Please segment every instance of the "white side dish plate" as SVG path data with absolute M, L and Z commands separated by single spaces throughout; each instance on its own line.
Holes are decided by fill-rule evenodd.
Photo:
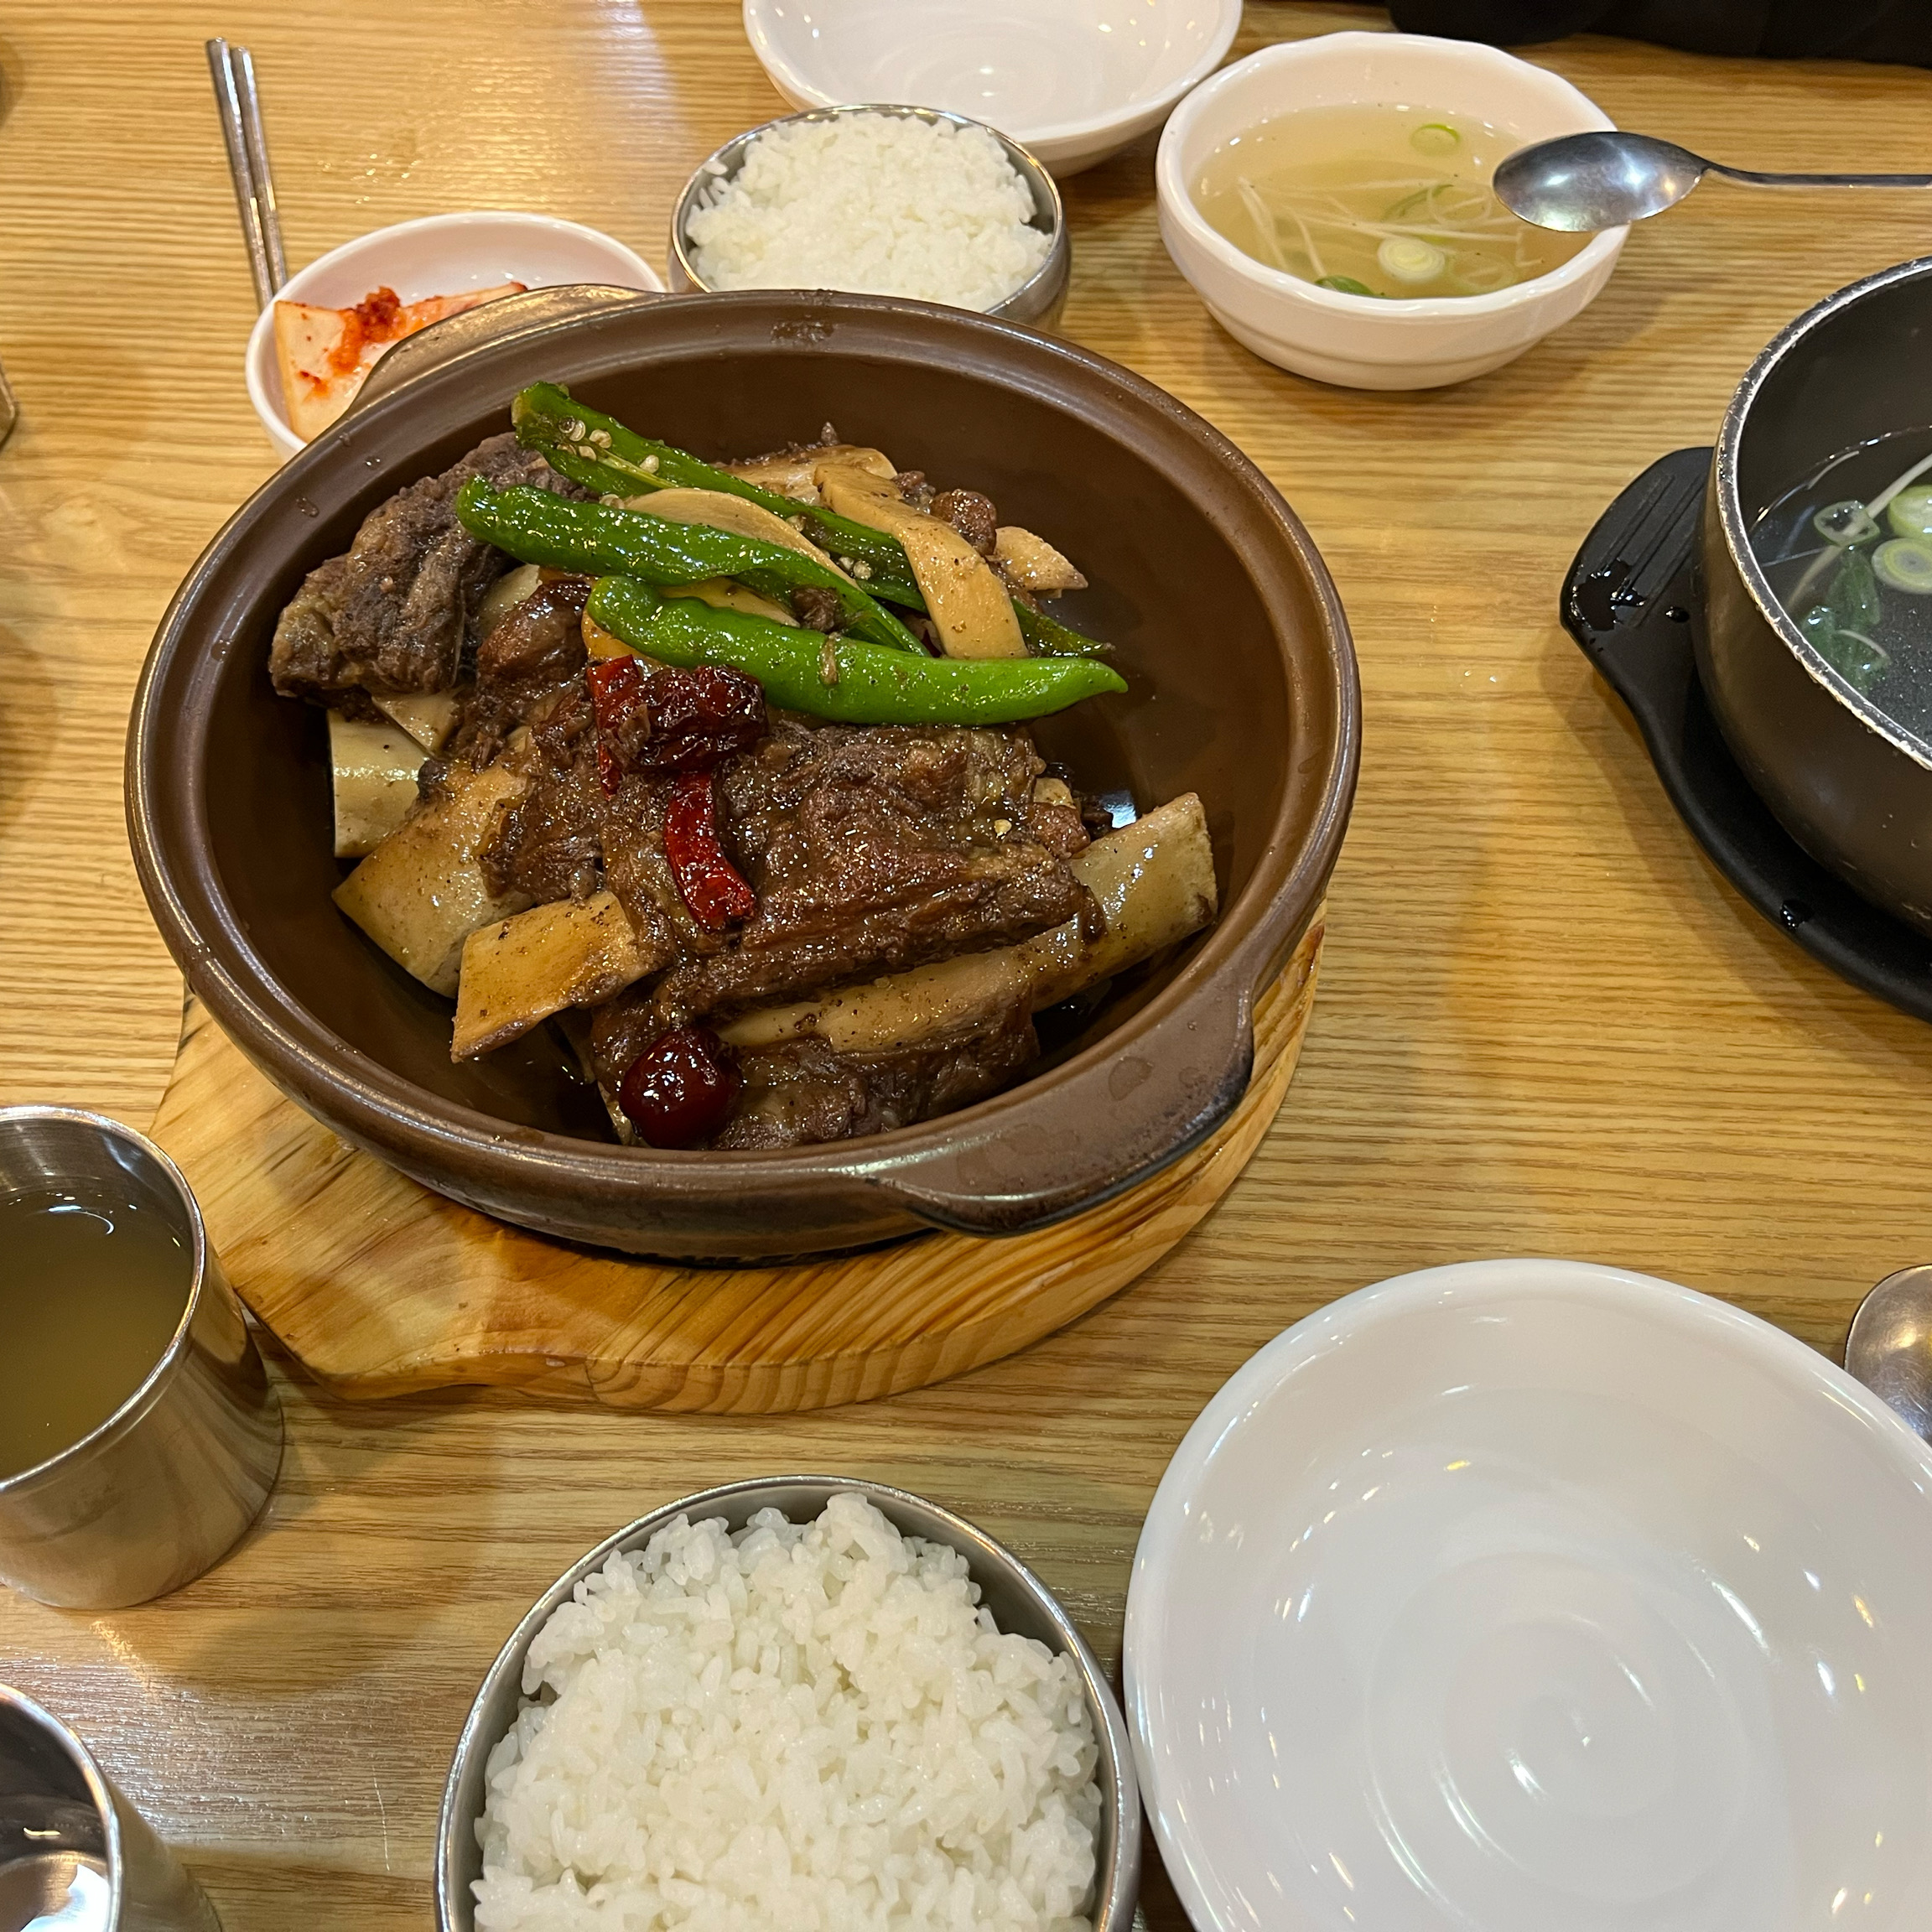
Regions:
M 1124 1679 L 1142 1788 L 1168 1869 L 1198 1932 L 1800 1932 L 1932 1925 L 1932 1454 L 1869 1392 L 1805 1345 L 1741 1311 L 1663 1280 L 1581 1263 L 1506 1259 L 1429 1270 L 1348 1296 L 1274 1340 L 1223 1388 L 1187 1436 L 1161 1483 L 1140 1541 L 1126 1615 Z
M 631 249 L 600 231 L 555 217 L 506 210 L 483 210 L 433 216 L 397 224 L 353 238 L 295 273 L 279 293 L 280 299 L 334 307 L 353 307 L 382 286 L 391 287 L 404 304 L 517 281 L 532 288 L 584 283 L 656 292 L 664 287 L 660 275 Z M 272 440 L 285 459 L 304 446 L 287 423 L 275 347 L 273 304 L 259 315 L 249 338 L 245 366 L 250 397 Z
M 1240 24 L 1241 0 L 744 0 L 745 31 L 772 82 L 797 109 L 870 101 L 942 108 L 989 123 L 1026 148 L 1056 175 L 1066 176 L 1100 162 L 1161 123 L 1175 103 L 1221 63 Z

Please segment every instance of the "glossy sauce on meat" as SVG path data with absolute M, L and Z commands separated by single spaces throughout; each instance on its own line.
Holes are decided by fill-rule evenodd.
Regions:
M 758 909 L 731 948 L 673 969 L 659 985 L 658 1005 L 670 1020 L 797 998 L 821 988 L 906 969 L 949 955 L 1013 944 L 1087 912 L 1092 901 L 1064 864 L 1087 840 L 1076 812 L 1034 801 L 1031 787 L 1044 768 L 1024 732 L 958 728 L 809 725 L 783 718 L 759 748 L 720 767 L 719 816 L 723 836 L 757 897 Z
M 455 684 L 486 591 L 511 565 L 507 556 L 465 532 L 453 509 L 457 491 L 474 475 L 502 486 L 527 485 L 579 499 L 585 495 L 506 433 L 490 439 L 449 470 L 408 486 L 376 507 L 365 519 L 349 552 L 313 570 L 279 618 L 271 648 L 270 673 L 278 693 L 328 704 L 351 688 L 383 695 L 440 691 Z
M 781 1148 L 884 1131 L 972 1104 L 1020 1078 L 1041 1051 L 1031 1018 L 1019 1007 L 914 1048 L 841 1053 L 814 1035 L 734 1051 L 705 1023 L 965 954 L 1010 947 L 1076 918 L 1093 930 L 1099 911 L 1067 865 L 1089 842 L 1080 810 L 1064 786 L 1038 786 L 1044 768 L 1024 728 L 848 726 L 768 712 L 757 682 L 724 667 L 673 668 L 633 657 L 590 659 L 584 637 L 590 579 L 543 570 L 532 593 L 476 636 L 483 597 L 510 559 L 466 534 L 453 514 L 455 492 L 470 476 L 585 496 L 506 435 L 491 439 L 448 471 L 402 490 L 366 517 L 349 553 L 313 571 L 278 625 L 270 667 L 278 692 L 374 719 L 379 698 L 455 689 L 456 728 L 419 781 L 425 804 L 442 797 L 455 774 L 496 767 L 522 781 L 475 854 L 491 895 L 542 907 L 615 895 L 648 970 L 627 989 L 577 1012 L 579 1031 L 620 1135 L 661 1147 Z M 901 476 L 906 501 L 932 510 L 984 554 L 995 550 L 998 511 L 988 497 Z M 807 589 L 792 599 L 802 625 L 833 631 L 844 620 L 837 596 Z

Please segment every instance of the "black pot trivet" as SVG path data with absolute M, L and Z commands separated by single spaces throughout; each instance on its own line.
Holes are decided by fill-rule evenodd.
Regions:
M 1865 900 L 1803 850 L 1750 786 L 1724 741 L 1698 680 L 1690 634 L 1696 598 L 1692 562 L 1711 452 L 1707 449 L 1682 449 L 1660 459 L 1623 491 L 1597 522 L 1571 568 L 1562 595 L 1562 620 L 1587 656 L 1633 713 L 1669 798 L 1712 860 L 1753 907 L 1822 963 L 1850 982 L 1917 1017 L 1932 1021 L 1932 941 Z

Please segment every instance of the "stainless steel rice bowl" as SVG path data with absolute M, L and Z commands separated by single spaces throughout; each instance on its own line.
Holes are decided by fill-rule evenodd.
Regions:
M 709 190 L 738 174 L 753 143 L 776 127 L 874 115 L 979 128 L 991 135 L 1031 192 L 1036 210 L 1032 224 L 1052 237 L 1048 253 L 1038 269 L 1011 294 L 986 313 L 1001 319 L 1051 329 L 1065 307 L 1070 278 L 1071 245 L 1062 198 L 1052 176 L 1026 148 L 986 123 L 943 110 L 901 106 L 854 104 L 820 108 L 777 118 L 745 131 L 715 151 L 691 176 L 676 205 L 670 227 L 668 284 L 675 293 L 711 293 L 695 265 L 688 222 Z
M 795 1523 L 813 1519 L 834 1495 L 854 1493 L 874 1505 L 901 1534 L 948 1545 L 967 1557 L 972 1579 L 1002 1632 L 1030 1637 L 1074 1659 L 1099 1750 L 1094 1773 L 1102 1800 L 1090 1916 L 1096 1932 L 1130 1932 L 1138 1892 L 1141 1817 L 1138 1789 L 1125 1724 L 1098 1660 L 1067 1613 L 1038 1578 L 1004 1547 L 954 1514 L 906 1491 L 858 1479 L 795 1475 L 747 1480 L 710 1488 L 663 1505 L 613 1535 L 569 1567 L 522 1618 L 486 1673 L 457 1742 L 440 1814 L 435 1883 L 439 1932 L 474 1932 L 474 1883 L 483 1870 L 476 1826 L 484 1811 L 486 1761 L 524 1705 L 522 1675 L 532 1642 L 555 1610 L 570 1599 L 577 1584 L 615 1554 L 636 1551 L 682 1514 L 698 1520 L 720 1517 L 735 1531 L 761 1509 L 776 1507 Z

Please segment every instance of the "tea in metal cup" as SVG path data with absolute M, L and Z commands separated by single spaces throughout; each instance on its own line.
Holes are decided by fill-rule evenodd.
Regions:
M 185 1304 L 178 1325 L 144 1379 L 106 1420 L 37 1464 L 0 1478 L 0 1580 L 43 1602 L 65 1607 L 110 1609 L 143 1602 L 176 1589 L 212 1567 L 242 1537 L 272 1492 L 283 1448 L 282 1411 L 236 1297 L 208 1244 L 199 1207 L 175 1165 L 148 1139 L 103 1116 L 47 1105 L 0 1109 L 0 1198 L 71 1187 L 108 1196 L 157 1219 L 179 1243 L 188 1265 Z
M 112 1784 L 75 1735 L 31 1698 L 0 1685 L 0 1926 L 55 1929 L 63 1932 L 220 1932 L 219 1921 L 209 1901 L 153 1830 Z

